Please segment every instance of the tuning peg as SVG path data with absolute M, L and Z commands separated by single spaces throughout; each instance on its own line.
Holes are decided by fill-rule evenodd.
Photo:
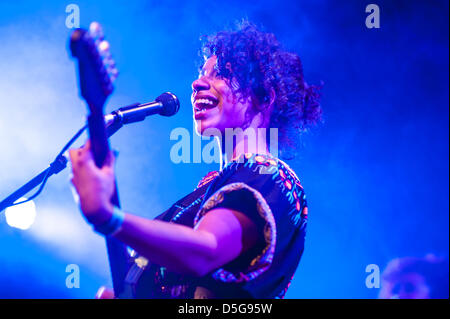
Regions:
M 89 32 L 91 36 L 94 40 L 97 40 L 102 41 L 104 38 L 104 34 L 101 25 L 97 22 L 92 22 L 89 27 Z
M 98 46 L 99 51 L 102 55 L 106 55 L 109 54 L 109 50 L 110 46 L 108 41 L 104 40 L 100 42 L 99 41 Z
M 119 73 L 117 68 L 113 67 L 111 67 L 107 69 L 107 72 L 111 80 L 111 82 L 114 82 L 117 78 Z
M 102 61 L 104 68 L 108 70 L 109 69 L 115 68 L 115 62 L 112 58 L 108 57 L 110 58 L 104 59 Z
M 108 68 L 114 68 L 116 65 L 115 60 L 110 56 L 104 60 L 104 65 Z

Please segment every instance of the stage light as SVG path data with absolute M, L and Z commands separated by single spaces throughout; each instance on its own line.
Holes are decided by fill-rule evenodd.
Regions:
M 33 224 L 35 220 L 36 214 L 36 208 L 35 204 L 32 200 L 25 203 L 9 207 L 5 210 L 6 221 L 9 226 L 23 230 L 29 229 Z M 26 198 L 20 198 L 17 202 L 21 201 L 26 200 Z

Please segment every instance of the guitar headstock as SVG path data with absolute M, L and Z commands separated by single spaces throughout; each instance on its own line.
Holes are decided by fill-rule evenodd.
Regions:
M 85 99 L 89 107 L 91 114 L 102 114 L 104 104 L 109 95 L 114 91 L 113 83 L 118 75 L 118 71 L 115 66 L 115 63 L 111 56 L 109 49 L 109 43 L 104 38 L 103 32 L 99 23 L 93 21 L 88 30 L 82 29 L 77 29 L 73 31 L 70 40 L 70 49 L 72 56 L 78 60 L 78 73 L 81 96 Z

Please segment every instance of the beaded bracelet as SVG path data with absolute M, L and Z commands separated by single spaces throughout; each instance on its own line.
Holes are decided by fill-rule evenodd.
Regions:
M 113 213 L 110 219 L 106 222 L 100 225 L 98 225 L 94 226 L 94 230 L 99 233 L 105 236 L 112 236 L 119 232 L 123 223 L 125 217 L 125 213 L 120 209 L 118 207 L 114 206 Z

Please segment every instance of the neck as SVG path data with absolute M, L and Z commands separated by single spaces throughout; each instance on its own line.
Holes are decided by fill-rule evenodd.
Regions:
M 219 145 L 221 152 L 221 165 L 220 169 L 222 170 L 227 163 L 238 158 L 245 153 L 252 153 L 264 155 L 268 155 L 270 154 L 267 142 L 267 130 L 264 128 L 252 128 L 250 127 L 244 131 L 243 129 L 226 130 L 224 136 L 221 140 L 217 138 L 216 139 Z

